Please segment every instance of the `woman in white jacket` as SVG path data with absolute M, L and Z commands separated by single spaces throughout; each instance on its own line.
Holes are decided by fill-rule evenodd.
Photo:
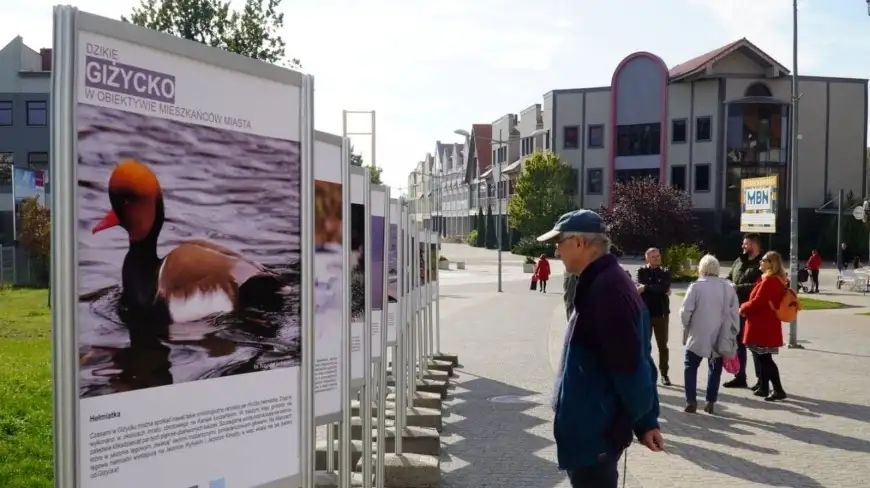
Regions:
M 701 259 L 698 267 L 699 279 L 690 285 L 680 309 L 680 316 L 684 331 L 685 359 L 684 379 L 686 403 L 685 412 L 694 413 L 697 409 L 696 391 L 697 387 L 697 372 L 702 359 L 707 358 L 709 371 L 707 380 L 705 412 L 712 414 L 717 400 L 724 357 L 733 357 L 737 348 L 736 338 L 739 331 L 739 305 L 736 293 L 729 282 L 719 277 L 720 263 L 714 256 L 708 254 Z

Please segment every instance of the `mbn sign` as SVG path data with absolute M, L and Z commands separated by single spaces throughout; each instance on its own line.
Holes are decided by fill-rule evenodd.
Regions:
M 760 189 L 754 190 L 747 190 L 745 198 L 748 205 L 755 206 L 766 206 L 770 204 L 770 196 L 769 191 Z

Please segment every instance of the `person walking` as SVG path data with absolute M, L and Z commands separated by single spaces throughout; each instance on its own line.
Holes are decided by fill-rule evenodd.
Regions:
M 844 241 L 840 245 L 840 251 L 837 262 L 838 271 L 842 271 L 848 268 L 850 262 L 852 262 L 852 253 L 848 246 Z
M 786 400 L 787 396 L 782 386 L 778 367 L 773 358 L 784 344 L 783 340 L 782 323 L 775 312 L 785 295 L 788 282 L 780 253 L 770 251 L 764 255 L 761 261 L 762 279 L 754 286 L 748 301 L 740 306 L 740 312 L 745 318 L 743 342 L 756 359 L 756 363 L 760 368 L 760 386 L 755 392 L 756 396 L 765 397 L 766 401 Z
M 684 372 L 684 386 L 686 402 L 685 413 L 695 413 L 697 409 L 697 371 L 703 359 L 707 359 L 708 369 L 705 412 L 713 415 L 718 396 L 724 357 L 733 357 L 737 350 L 737 337 L 740 327 L 738 298 L 734 290 L 727 281 L 719 277 L 721 263 L 713 256 L 708 254 L 701 258 L 698 268 L 699 279 L 690 285 L 680 308 L 680 316 L 683 327 L 683 343 L 685 347 Z
M 662 386 L 672 386 L 668 375 L 669 371 L 668 331 L 669 325 L 669 297 L 672 277 L 670 271 L 666 268 L 661 266 L 661 252 L 656 248 L 649 248 L 645 254 L 646 265 L 639 268 L 636 275 L 637 288 L 650 314 L 652 332 L 658 349 L 659 360 L 658 364 Z
M 539 289 L 541 293 L 546 293 L 547 284 L 551 271 L 549 262 L 545 254 L 541 254 L 534 270 L 534 275 L 538 283 Z
M 812 281 L 812 285 L 808 293 L 819 293 L 819 276 L 822 263 L 822 259 L 819 253 L 815 248 L 806 263 L 806 266 L 809 271 L 810 277 Z
M 761 236 L 756 233 L 749 233 L 744 236 L 742 247 L 743 252 L 733 264 L 729 273 L 728 278 L 735 290 L 741 305 L 746 302 L 755 284 L 761 277 L 760 265 L 761 261 Z M 739 373 L 731 380 L 726 382 L 721 385 L 726 388 L 748 388 L 747 377 L 747 351 L 745 346 L 742 342 L 743 332 L 745 325 L 745 319 L 741 319 L 737 354 L 740 365 Z M 759 379 L 759 366 L 756 361 L 756 357 L 752 356 L 756 378 Z M 751 388 L 754 392 L 761 385 L 759 380 Z
M 542 242 L 553 242 L 568 272 L 577 276 L 573 300 L 574 310 L 569 321 L 553 392 L 554 428 L 559 469 L 567 471 L 572 488 L 618 488 L 618 461 L 632 441 L 632 433 L 652 452 L 663 452 L 664 443 L 659 426 L 659 401 L 656 389 L 656 371 L 651 356 L 649 337 L 649 315 L 631 280 L 609 252 L 610 243 L 603 220 L 597 213 L 587 210 L 577 210 L 561 216 L 551 231 L 537 238 Z

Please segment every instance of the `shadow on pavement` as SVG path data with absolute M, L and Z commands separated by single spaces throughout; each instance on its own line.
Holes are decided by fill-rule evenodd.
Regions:
M 827 354 L 851 357 L 870 358 L 870 355 L 850 353 L 832 351 L 817 349 L 810 348 L 806 348 L 803 350 Z M 804 341 L 798 341 L 799 343 Z
M 819 488 L 825 487 L 821 483 L 807 476 L 779 468 L 768 466 L 763 466 L 747 460 L 728 454 L 694 445 L 685 444 L 668 439 L 667 444 L 670 453 L 681 457 L 705 470 L 717 472 L 750 482 L 768 486 Z
M 463 391 L 455 393 L 450 410 L 462 420 L 445 424 L 443 435 L 459 437 L 457 441 L 447 443 L 442 450 L 442 462 L 461 460 L 463 466 L 443 474 L 442 487 L 482 487 L 486 486 L 536 488 L 552 488 L 564 482 L 566 477 L 553 462 L 536 455 L 538 451 L 553 446 L 554 442 L 551 437 L 544 438 L 529 431 L 550 421 L 525 413 L 530 409 L 539 408 L 548 399 L 538 393 L 486 378 L 479 377 L 460 383 Z M 468 373 L 460 372 L 462 376 L 468 377 Z
M 685 404 L 683 398 L 670 395 L 660 395 L 661 417 L 666 423 L 662 425 L 666 436 L 671 433 L 677 436 L 690 438 L 730 448 L 736 448 L 761 454 L 776 455 L 788 455 L 777 450 L 736 440 L 731 435 L 751 436 L 754 432 L 746 430 L 746 426 L 762 430 L 803 443 L 857 453 L 870 453 L 870 441 L 842 435 L 806 426 L 803 417 L 818 418 L 825 414 L 866 422 L 870 415 L 870 407 L 791 396 L 784 402 L 768 403 L 760 399 L 743 397 L 721 393 L 716 407 L 724 409 L 713 416 L 702 414 L 688 414 L 682 411 Z M 751 482 L 769 484 L 774 480 L 780 480 L 778 486 L 820 487 L 825 486 L 805 475 L 778 468 L 763 466 L 718 450 L 712 450 L 667 439 L 669 451 L 705 469 L 709 469 Z M 729 404 L 752 409 L 781 409 L 797 414 L 794 423 L 773 422 L 757 420 L 729 412 L 727 408 Z

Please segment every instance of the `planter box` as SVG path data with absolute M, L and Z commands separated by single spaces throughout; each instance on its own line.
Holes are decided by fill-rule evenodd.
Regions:
M 523 266 L 523 272 L 529 274 L 534 273 L 535 268 L 535 264 L 528 263 L 524 263 Z
M 457 270 L 465 270 L 466 268 L 465 262 L 461 262 L 461 261 L 456 263 L 457 267 Z
M 438 269 L 441 270 L 448 270 L 450 269 L 449 262 L 450 261 L 444 260 L 439 260 L 438 263 Z

